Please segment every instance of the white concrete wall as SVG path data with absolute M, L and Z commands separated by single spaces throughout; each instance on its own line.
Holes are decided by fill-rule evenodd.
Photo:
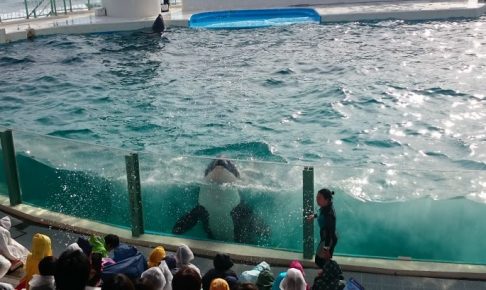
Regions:
M 107 16 L 113 17 L 124 18 L 138 18 L 155 17 L 160 13 L 160 0 L 102 0 L 102 5 L 106 10 Z
M 187 13 L 191 13 L 203 11 L 207 11 L 248 9 L 272 8 L 275 7 L 284 7 L 300 5 L 314 5 L 337 4 L 353 3 L 374 2 L 383 2 L 383 0 L 182 0 L 183 8 L 183 12 Z M 396 1 L 399 2 L 403 2 L 403 0 L 386 0 L 390 2 Z

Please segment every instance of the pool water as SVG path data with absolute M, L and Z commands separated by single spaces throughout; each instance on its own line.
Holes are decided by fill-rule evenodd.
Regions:
M 262 246 L 301 250 L 301 164 L 315 165 L 317 187 L 330 187 L 336 190 L 336 207 L 340 240 L 335 252 L 356 256 L 409 257 L 421 259 L 485 264 L 482 236 L 486 229 L 483 221 L 486 216 L 486 98 L 486 17 L 474 20 L 415 22 L 391 21 L 321 25 L 299 25 L 251 30 L 194 30 L 173 27 L 161 38 L 140 32 L 82 35 L 59 35 L 0 46 L 0 125 L 148 154 L 141 163 L 147 226 L 150 231 L 168 233 L 176 217 L 194 205 L 207 161 L 179 160 L 179 156 L 216 156 L 222 154 L 242 161 L 237 164 L 243 173 L 237 186 L 241 194 L 273 228 L 272 239 Z M 24 136 L 16 143 L 21 160 L 20 173 L 31 177 L 32 168 L 41 168 L 53 182 L 25 181 L 24 195 L 29 202 L 128 227 L 127 209 L 120 210 L 117 202 L 124 204 L 126 194 L 122 157 L 113 174 L 92 170 L 100 160 L 108 164 L 112 160 L 102 154 L 83 165 L 84 146 L 56 147 L 55 142 L 33 142 Z M 94 205 L 79 210 L 77 197 L 90 198 L 96 195 L 95 203 L 110 204 L 100 213 L 92 210 Z M 36 187 L 29 183 L 45 188 L 46 197 L 35 196 Z M 91 185 L 82 192 L 74 190 L 87 182 Z M 205 238 L 197 229 L 188 235 Z M 460 250 L 451 252 L 450 243 L 459 245 Z M 255 161 L 270 161 L 269 165 L 260 165 Z

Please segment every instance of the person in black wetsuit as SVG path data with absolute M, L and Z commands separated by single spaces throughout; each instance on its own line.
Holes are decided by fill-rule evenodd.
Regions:
M 332 201 L 334 193 L 328 189 L 324 188 L 319 190 L 316 197 L 316 202 L 320 208 L 318 213 L 312 214 L 306 217 L 309 222 L 317 218 L 320 230 L 320 246 L 324 241 L 324 257 L 320 257 L 316 253 L 315 258 L 315 262 L 321 269 L 324 265 L 324 264 L 332 258 L 335 247 L 337 243 L 338 239 L 336 232 L 336 216 Z

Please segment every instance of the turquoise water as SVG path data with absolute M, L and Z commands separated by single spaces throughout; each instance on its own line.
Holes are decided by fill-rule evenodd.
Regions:
M 271 240 L 261 245 L 292 250 L 301 250 L 302 229 L 301 166 L 294 164 L 313 164 L 316 168 L 316 189 L 325 186 L 335 189 L 340 243 L 336 250 L 340 254 L 386 257 L 409 256 L 416 259 L 485 263 L 482 233 L 486 232 L 486 126 L 485 93 L 486 61 L 486 21 L 485 17 L 475 20 L 413 23 L 394 21 L 324 25 L 303 25 L 254 30 L 218 31 L 172 29 L 161 39 L 140 32 L 73 36 L 60 35 L 0 46 L 0 125 L 42 134 L 105 145 L 129 151 L 143 151 L 141 166 L 144 213 L 147 230 L 167 234 L 176 218 L 194 205 L 208 159 L 178 157 L 226 155 L 241 160 L 237 164 L 243 178 L 235 185 L 254 210 L 273 228 Z M 124 153 L 61 140 L 30 136 L 16 133 L 25 202 L 122 226 L 129 226 L 123 158 Z M 204 238 L 199 228 L 187 236 Z M 45 173 L 37 178 L 34 167 Z M 451 244 L 458 245 L 457 251 L 450 251 Z M 252 161 L 277 162 L 260 164 Z

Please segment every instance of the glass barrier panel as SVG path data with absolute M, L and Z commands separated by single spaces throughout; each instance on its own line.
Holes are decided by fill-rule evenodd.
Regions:
M 328 188 L 334 191 L 334 205 L 337 217 L 338 242 L 335 251 L 336 255 L 375 257 L 395 259 L 404 257 L 420 260 L 459 263 L 486 264 L 484 252 L 484 235 L 486 229 L 486 189 L 486 172 L 481 170 L 448 172 L 361 168 L 317 167 L 315 171 L 315 189 Z M 316 244 L 320 241 L 317 233 Z
M 7 187 L 5 171 L 4 164 L 2 146 L 0 141 L 0 195 L 5 196 L 9 196 L 8 191 L 8 187 Z M 0 132 L 3 132 L 2 128 L 0 126 Z
M 16 152 L 23 202 L 56 212 L 122 227 L 130 227 L 129 205 L 125 163 L 126 152 L 50 136 L 43 136 L 24 132 L 14 131 L 14 139 L 16 146 Z
M 264 163 L 244 161 L 217 161 L 207 158 L 189 157 L 169 158 L 153 154 L 141 154 L 140 165 L 142 185 L 142 200 L 144 208 L 145 231 L 163 235 L 177 235 L 193 239 L 213 240 L 228 243 L 242 243 L 275 249 L 281 249 L 302 252 L 302 202 L 302 166 L 290 166 L 286 164 Z

